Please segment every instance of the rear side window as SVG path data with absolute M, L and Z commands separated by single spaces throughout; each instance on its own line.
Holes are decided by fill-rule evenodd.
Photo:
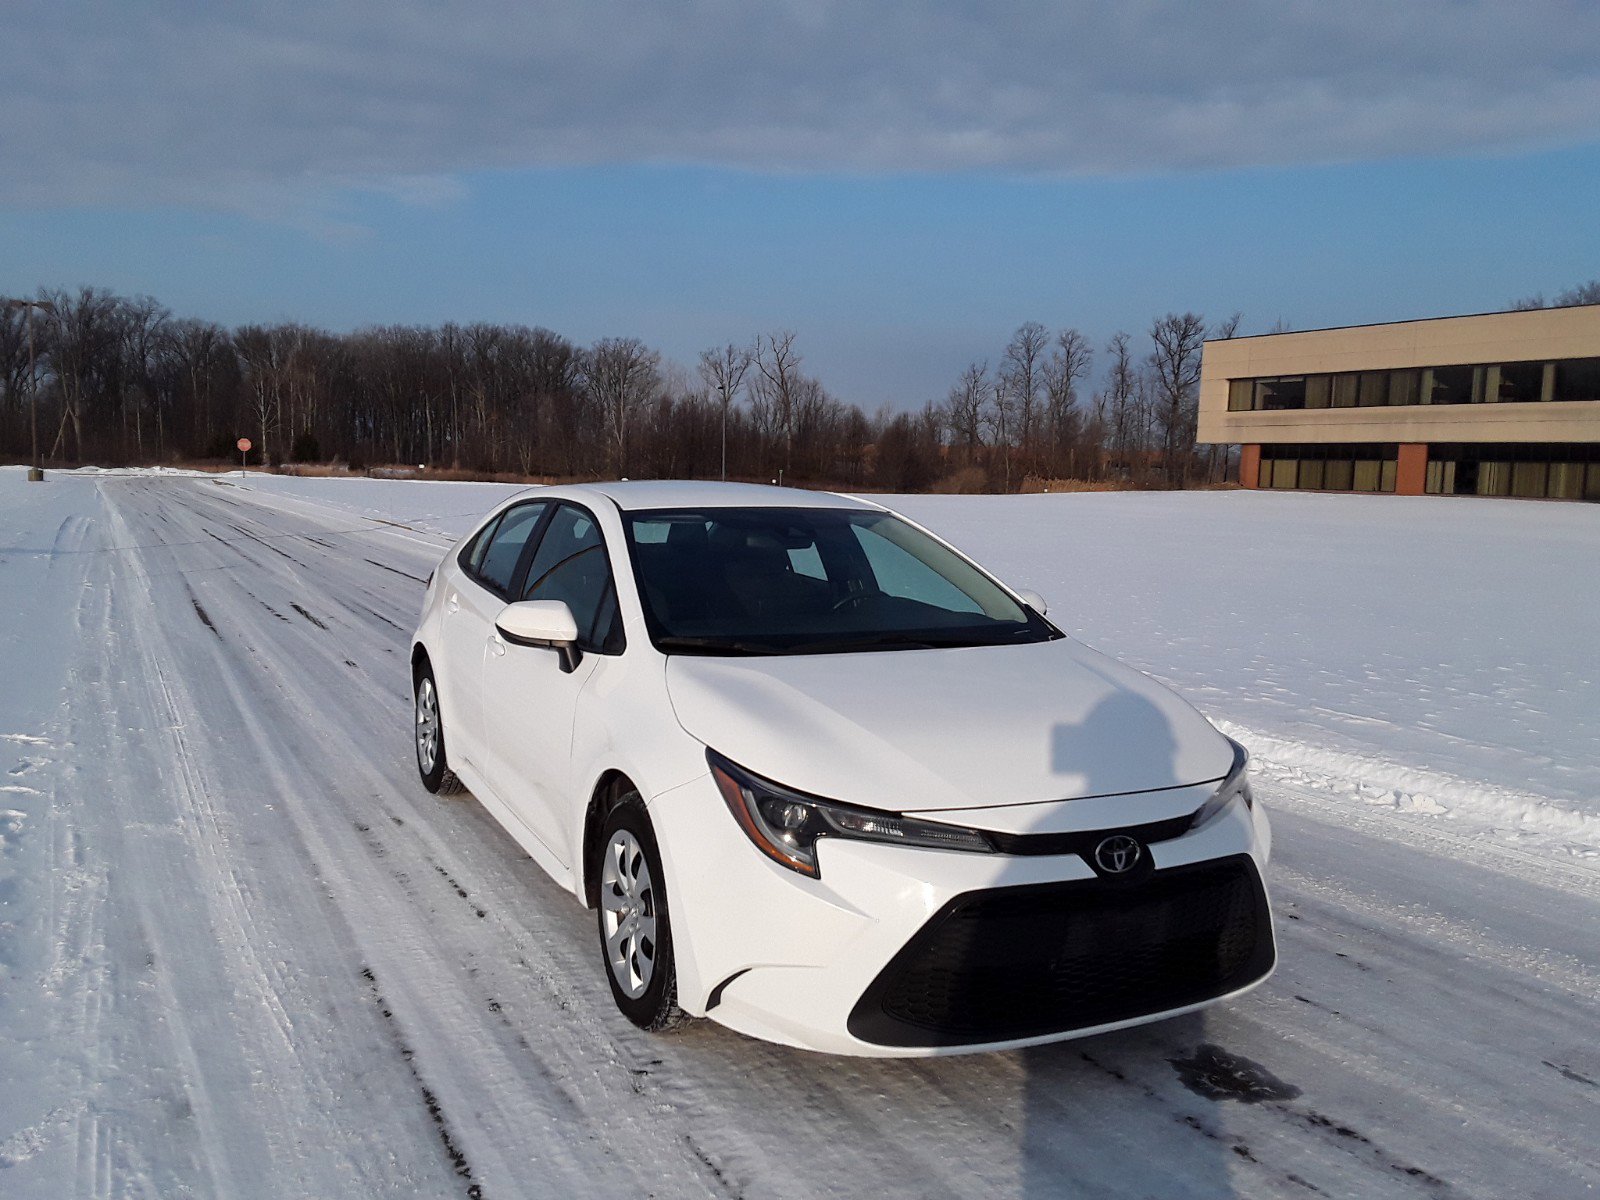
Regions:
M 583 510 L 564 504 L 557 507 L 541 539 L 528 570 L 522 596 L 523 600 L 561 600 L 571 609 L 579 631 L 579 642 L 584 648 L 611 651 L 620 650 L 620 630 L 610 568 L 602 538 L 593 518 Z
M 498 516 L 476 533 L 467 545 L 463 547 L 459 558 L 460 564 L 469 574 L 476 576 L 480 570 L 484 553 L 495 530 L 500 522 Z
M 509 593 L 516 568 L 531 535 L 546 507 L 543 502 L 517 506 L 505 514 L 481 550 L 475 546 L 476 574 L 484 584 L 502 593 Z

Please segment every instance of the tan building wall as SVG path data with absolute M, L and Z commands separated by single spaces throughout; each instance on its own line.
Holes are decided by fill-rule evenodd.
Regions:
M 1205 344 L 1199 404 L 1198 441 L 1203 444 L 1355 442 L 1386 443 L 1468 442 L 1600 442 L 1600 403 L 1513 403 L 1227 412 L 1229 379 L 1443 366 L 1600 357 L 1600 305 L 1435 319 L 1210 341 Z

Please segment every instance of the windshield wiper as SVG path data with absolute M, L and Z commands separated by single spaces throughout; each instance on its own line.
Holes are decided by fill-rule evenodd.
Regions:
M 970 635 L 941 635 L 937 633 L 886 632 L 849 638 L 799 643 L 789 648 L 789 653 L 834 653 L 883 649 L 917 649 L 954 648 L 998 644 L 993 640 Z
M 707 637 L 668 635 L 655 639 L 656 646 L 663 651 L 679 651 L 746 656 L 782 654 L 787 651 L 763 643 Z

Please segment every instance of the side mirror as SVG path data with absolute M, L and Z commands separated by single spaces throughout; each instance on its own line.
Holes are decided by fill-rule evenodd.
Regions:
M 1019 588 L 1014 592 L 1021 600 L 1041 616 L 1046 615 L 1048 610 L 1047 602 L 1039 593 L 1031 589 Z
M 578 632 L 575 620 L 569 607 L 563 600 L 516 601 L 506 606 L 496 618 L 496 630 L 504 640 L 515 645 L 551 648 L 560 653 L 562 670 L 569 673 L 576 668 L 582 655 L 576 644 Z

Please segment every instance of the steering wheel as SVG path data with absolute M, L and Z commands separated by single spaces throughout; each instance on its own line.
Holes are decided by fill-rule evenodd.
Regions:
M 848 607 L 858 605 L 869 599 L 876 599 L 882 596 L 883 592 L 862 590 L 849 593 L 831 606 L 830 612 L 835 613 L 841 612 Z

